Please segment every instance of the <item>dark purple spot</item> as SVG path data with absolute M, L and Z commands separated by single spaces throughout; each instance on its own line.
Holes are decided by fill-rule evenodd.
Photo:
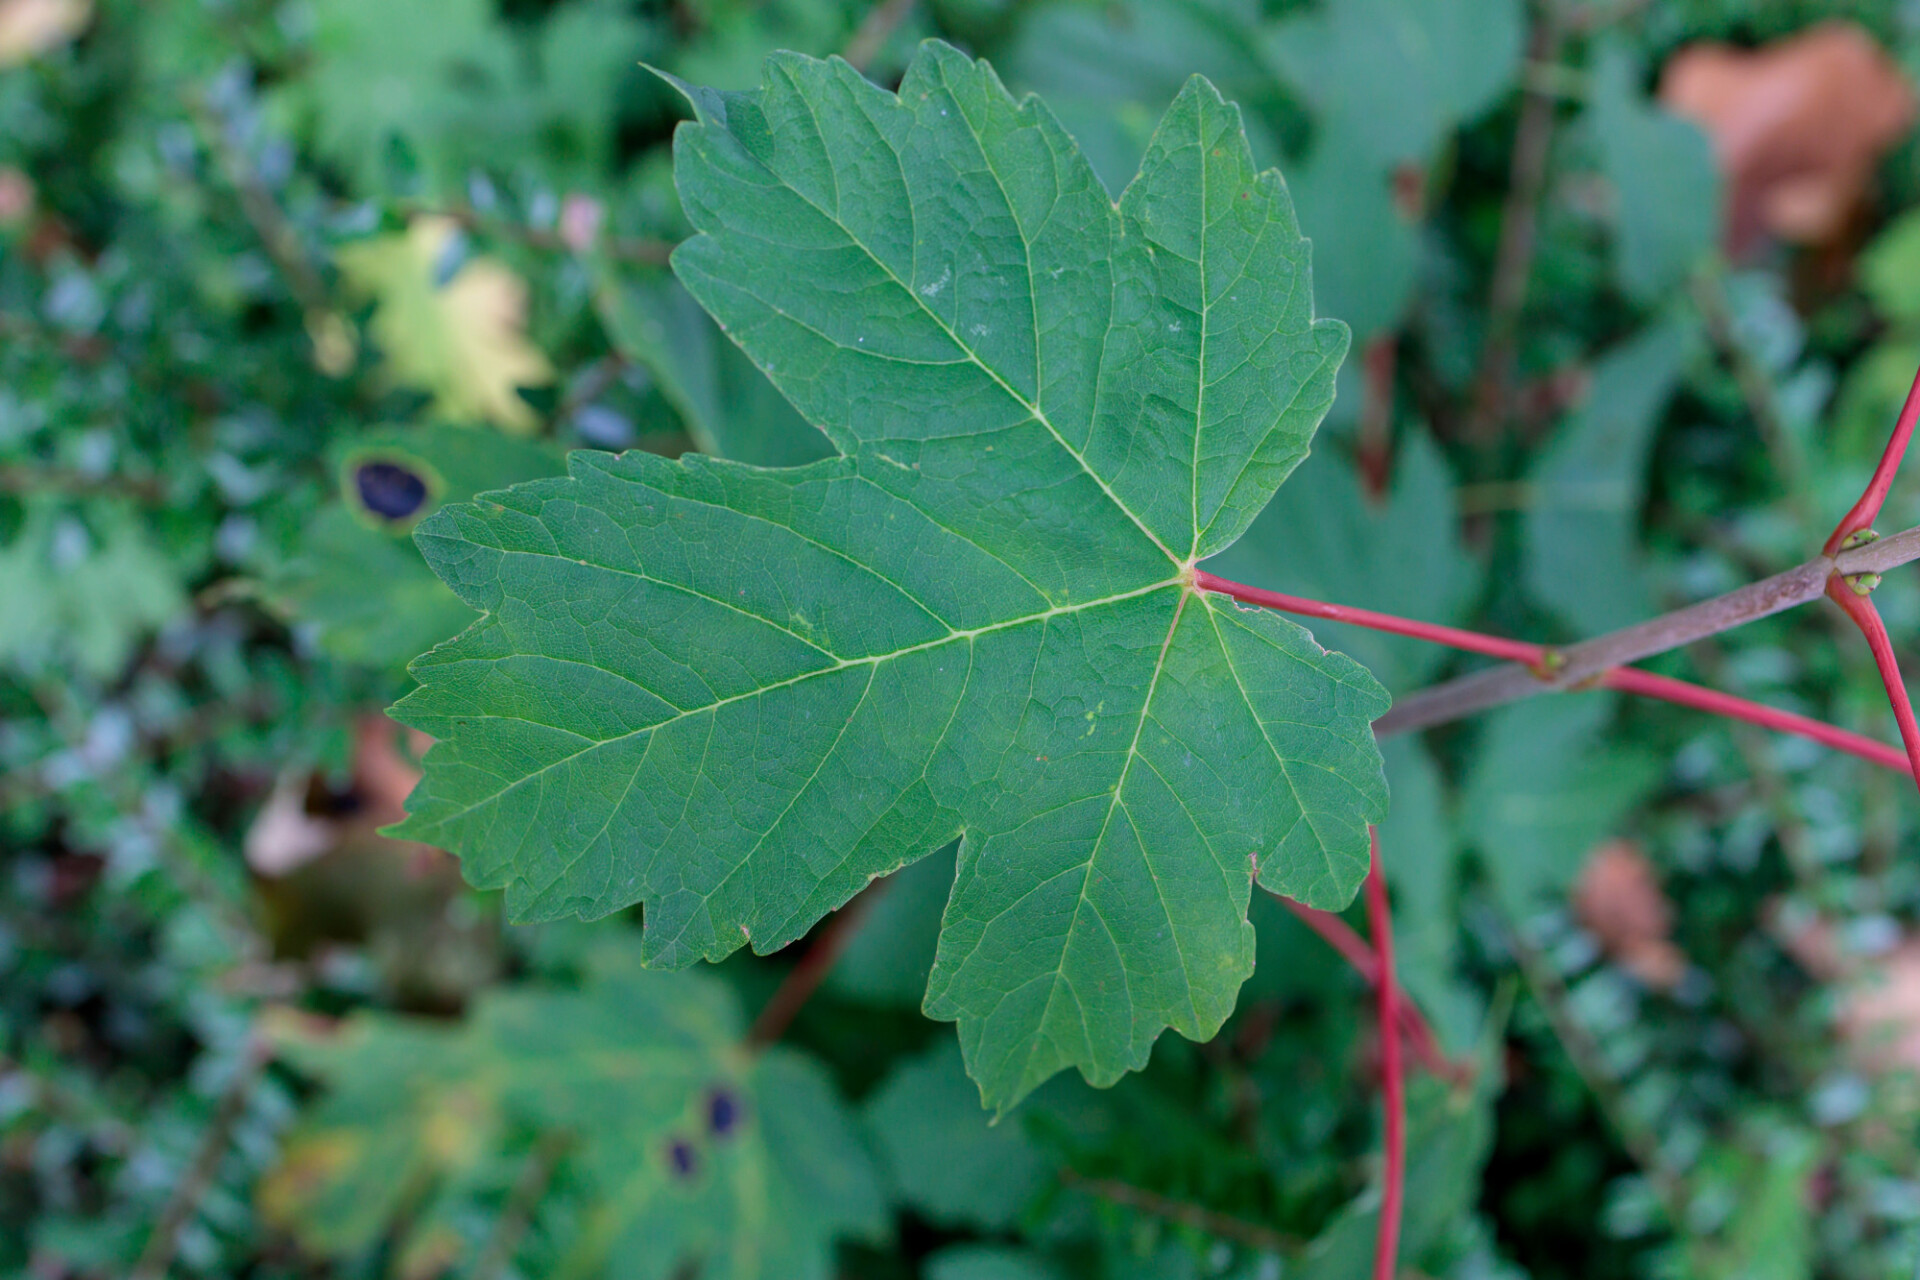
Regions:
M 717 1087 L 710 1091 L 707 1100 L 707 1117 L 711 1133 L 718 1138 L 725 1138 L 735 1130 L 740 1122 L 742 1113 L 741 1105 L 737 1097 L 727 1089 Z
M 359 499 L 367 511 L 382 518 L 395 521 L 407 520 L 417 514 L 427 501 L 429 489 L 424 478 L 415 471 L 394 462 L 374 461 L 360 464 L 354 468 L 353 478 Z
M 667 1148 L 667 1158 L 670 1169 L 675 1177 L 683 1181 L 693 1177 L 698 1168 L 698 1157 L 694 1146 L 688 1140 L 676 1138 L 669 1142 Z

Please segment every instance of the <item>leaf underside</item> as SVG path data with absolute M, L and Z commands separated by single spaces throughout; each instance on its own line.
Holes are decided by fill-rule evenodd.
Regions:
M 1308 252 L 1278 174 L 1255 172 L 1237 111 L 1197 76 L 1178 96 L 1117 207 L 1043 105 L 1012 100 L 986 65 L 930 41 L 893 96 L 842 64 L 776 54 L 758 94 L 690 93 L 700 117 L 676 135 L 676 176 L 695 235 L 673 258 L 682 282 L 841 455 L 809 466 L 768 471 L 702 457 L 574 454 L 569 474 L 441 510 L 417 534 L 430 563 L 485 619 L 415 663 L 420 686 L 395 714 L 437 738 L 402 833 L 460 852 L 475 883 L 504 888 L 516 919 L 600 915 L 644 900 L 648 962 L 669 965 L 786 945 L 872 880 L 964 835 L 925 1010 L 958 1023 L 970 1070 L 989 1105 L 1005 1108 L 1065 1066 L 1103 1084 L 1142 1064 L 1162 1028 L 1202 1038 L 1219 1028 L 1253 962 L 1246 906 L 1253 881 L 1320 907 L 1348 902 L 1367 867 L 1366 825 L 1385 811 L 1385 787 L 1370 725 L 1388 701 L 1368 672 L 1288 621 L 1191 590 L 1191 566 L 1235 540 L 1304 454 L 1330 399 L 1347 331 L 1312 314 Z

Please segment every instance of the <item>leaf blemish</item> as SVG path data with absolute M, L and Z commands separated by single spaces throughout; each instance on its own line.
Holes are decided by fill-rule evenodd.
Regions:
M 706 1110 L 709 1130 L 715 1137 L 724 1138 L 730 1135 L 740 1123 L 742 1109 L 736 1096 L 726 1088 L 716 1087 L 708 1093 Z
M 354 468 L 353 478 L 356 493 L 362 506 L 371 514 L 386 520 L 397 522 L 405 521 L 418 514 L 429 498 L 427 482 L 419 473 L 401 463 L 390 461 L 368 461 Z

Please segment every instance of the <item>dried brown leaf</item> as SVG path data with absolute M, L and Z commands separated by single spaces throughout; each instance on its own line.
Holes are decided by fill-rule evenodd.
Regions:
M 1743 253 L 1765 233 L 1795 243 L 1823 244 L 1839 237 L 1864 199 L 1879 159 L 1904 136 L 1916 116 L 1915 90 L 1884 50 L 1856 25 L 1834 21 L 1755 51 L 1704 43 L 1686 47 L 1666 64 L 1659 93 L 1667 108 L 1698 123 L 1708 133 L 1728 185 L 1726 240 L 1730 253 Z
M 1672 943 L 1673 908 L 1659 885 L 1652 867 L 1637 845 L 1624 839 L 1605 842 L 1592 851 L 1572 893 L 1576 915 L 1613 960 L 1655 990 L 1669 990 L 1678 984 L 1688 966 L 1684 954 Z

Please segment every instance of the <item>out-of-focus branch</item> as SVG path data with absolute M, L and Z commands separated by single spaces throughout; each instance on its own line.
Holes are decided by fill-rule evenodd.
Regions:
M 1511 154 L 1508 186 L 1488 298 L 1488 317 L 1466 430 L 1467 440 L 1484 445 L 1496 435 L 1508 412 L 1515 367 L 1518 330 L 1533 259 L 1541 197 L 1544 191 L 1555 121 L 1556 97 L 1535 81 L 1525 87 Z M 1558 64 L 1565 36 L 1558 4 L 1543 5 L 1530 31 L 1528 57 L 1531 64 Z
M 1118 1180 L 1086 1177 L 1064 1167 L 1057 1175 L 1062 1184 L 1082 1190 L 1101 1199 L 1261 1251 L 1286 1256 L 1295 1255 L 1304 1248 L 1304 1242 L 1272 1229 Z
M 916 0 L 882 0 L 870 9 L 840 55 L 856 69 L 864 71 L 885 45 L 894 32 L 913 10 Z
M 218 1101 L 213 1116 L 190 1163 L 163 1208 L 139 1258 L 128 1275 L 128 1280 L 163 1280 L 177 1251 L 180 1232 L 210 1189 L 254 1089 L 272 1056 L 268 1042 L 256 1033 L 244 1051 L 241 1060 Z

